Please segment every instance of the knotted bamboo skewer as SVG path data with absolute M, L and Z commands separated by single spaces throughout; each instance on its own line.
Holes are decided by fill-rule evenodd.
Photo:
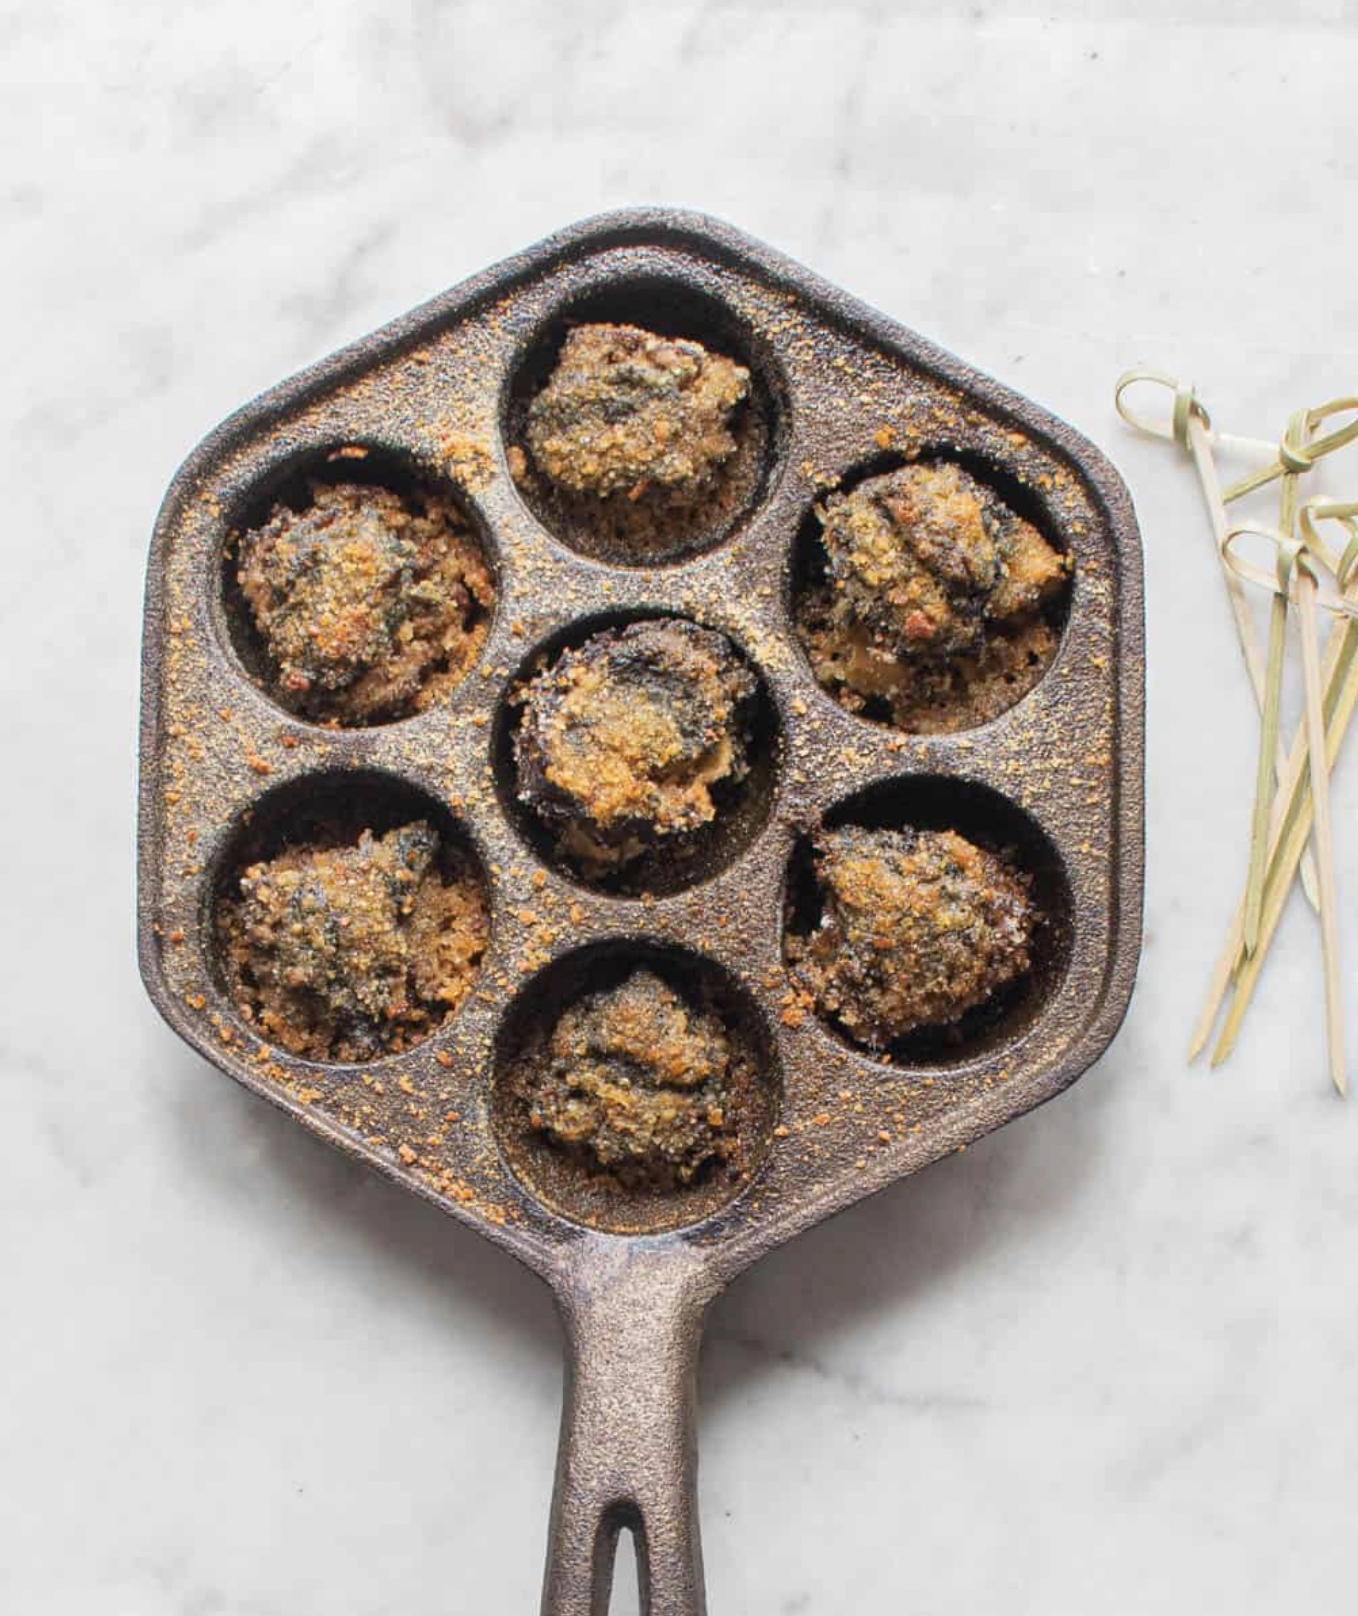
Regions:
M 1231 523 L 1225 504 L 1240 491 L 1238 484 L 1224 492 L 1214 457 L 1214 447 L 1273 456 L 1271 464 L 1255 474 L 1259 486 L 1288 471 L 1283 458 L 1300 465 L 1295 452 L 1262 440 L 1232 436 L 1213 431 L 1210 417 L 1194 388 L 1161 371 L 1139 368 L 1124 372 L 1115 385 L 1114 402 L 1120 416 L 1136 430 L 1186 448 L 1194 462 L 1219 555 Z M 1261 717 L 1265 710 L 1266 667 L 1247 597 L 1239 580 L 1223 562 L 1223 575 L 1240 648 Z M 1137 383 L 1150 383 L 1171 389 L 1174 399 L 1169 427 L 1137 414 L 1126 401 L 1126 392 Z M 1303 884 L 1312 906 L 1319 904 L 1313 864 L 1308 855 L 1303 866 Z M 1271 761 L 1276 777 L 1281 781 L 1287 762 L 1278 746 Z
M 1240 525 L 1230 531 L 1222 548 L 1223 559 L 1242 580 L 1259 584 L 1271 591 L 1270 676 L 1274 670 L 1276 642 L 1277 685 L 1269 685 L 1260 755 L 1266 759 L 1276 739 L 1277 701 L 1289 599 L 1295 598 L 1302 649 L 1305 717 L 1304 728 L 1320 895 L 1327 1040 L 1331 1078 L 1341 1096 L 1346 1090 L 1338 951 L 1337 912 L 1329 806 L 1327 749 L 1317 624 L 1318 560 L 1306 542 L 1279 530 Z M 1256 800 L 1256 834 L 1245 901 L 1243 940 L 1247 956 L 1254 956 L 1259 935 L 1267 848 L 1265 843 L 1269 812 L 1267 763 L 1260 767 L 1262 810 Z M 1243 562 L 1233 547 L 1237 539 L 1248 534 L 1264 537 L 1276 546 L 1275 568 L 1265 571 Z M 1327 602 L 1331 609 L 1344 610 L 1344 601 Z M 1270 713 L 1276 730 L 1268 733 Z M 1250 933 L 1251 920 L 1255 928 L 1252 945 Z
M 1313 797 L 1307 773 L 1310 749 L 1303 724 L 1289 755 L 1287 777 L 1281 789 L 1270 841 L 1259 944 L 1253 956 L 1246 958 L 1243 948 L 1243 901 L 1231 925 L 1190 1049 L 1190 1060 L 1204 1047 L 1233 978 L 1236 992 L 1212 1055 L 1212 1065 L 1219 1065 L 1232 1051 L 1313 824 Z M 1326 646 L 1321 674 L 1325 764 L 1332 769 L 1358 702 L 1358 520 L 1358 502 L 1341 503 L 1318 498 L 1307 502 L 1301 509 L 1300 522 L 1311 550 L 1322 557 L 1339 582 L 1342 598 L 1321 603 L 1340 617 Z M 1343 523 L 1350 537 L 1339 561 L 1333 561 L 1316 532 L 1315 520 L 1330 519 Z
M 1239 640 L 1262 721 L 1246 889 L 1230 927 L 1190 1044 L 1190 1061 L 1205 1047 L 1227 994 L 1236 989 L 1211 1061 L 1215 1067 L 1232 1049 L 1298 868 L 1308 896 L 1320 912 L 1329 1074 L 1338 1093 L 1347 1092 L 1328 778 L 1358 701 L 1358 504 L 1315 497 L 1299 505 L 1300 479 L 1324 456 L 1358 439 L 1358 397 L 1345 396 L 1293 414 L 1279 444 L 1217 432 L 1194 390 L 1161 371 L 1133 370 L 1120 377 L 1114 395 L 1119 414 L 1137 430 L 1180 444 L 1193 458 L 1215 536 Z M 1277 733 L 1289 606 L 1299 627 L 1305 715 L 1291 749 L 1284 753 Z M 1231 526 L 1226 505 L 1279 481 L 1278 527 Z M 1136 415 L 1123 396 L 1138 381 L 1167 387 L 1175 397 L 1168 425 Z M 1244 585 L 1257 584 L 1270 591 L 1268 655 L 1262 658 Z M 1213 449 L 1265 456 L 1264 463 L 1223 489 Z M 1245 561 L 1235 547 L 1241 536 L 1259 534 L 1275 544 L 1274 566 L 1266 571 Z M 1344 524 L 1349 542 L 1336 562 L 1315 526 L 1327 518 Z M 1321 609 L 1339 618 L 1321 655 L 1317 614 Z M 1338 592 L 1320 587 L 1322 571 L 1337 579 Z

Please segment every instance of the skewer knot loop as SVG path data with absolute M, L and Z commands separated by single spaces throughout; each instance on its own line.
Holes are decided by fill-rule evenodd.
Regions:
M 1192 420 L 1197 419 L 1205 429 L 1210 427 L 1210 417 L 1195 388 L 1164 372 L 1138 366 L 1125 372 L 1119 378 L 1115 387 L 1114 404 L 1119 414 L 1128 425 L 1145 434 L 1178 443 L 1181 447 L 1190 448 L 1189 427 Z M 1125 402 L 1124 394 L 1132 385 L 1147 381 L 1169 389 L 1174 395 L 1171 417 L 1168 426 L 1138 414 Z

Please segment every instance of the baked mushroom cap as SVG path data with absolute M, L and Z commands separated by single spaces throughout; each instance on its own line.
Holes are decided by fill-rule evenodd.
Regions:
M 400 1049 L 428 1034 L 465 998 L 488 940 L 488 918 L 482 885 L 468 865 L 441 852 L 438 835 L 426 821 L 415 821 L 377 836 L 366 830 L 350 845 L 297 847 L 247 867 L 219 906 L 217 924 L 224 965 L 236 1005 L 262 1035 L 294 1053 L 318 1060 L 358 1061 Z
M 637 970 L 618 987 L 584 997 L 564 1010 L 547 1040 L 545 1056 L 533 1076 L 528 1096 L 530 1125 L 546 1133 L 558 1145 L 583 1152 L 590 1161 L 632 1187 L 661 1188 L 691 1182 L 707 1163 L 730 1153 L 732 1140 L 725 1108 L 725 1087 L 733 1053 L 725 1030 L 717 1014 L 691 1005 L 653 971 Z
M 815 845 L 815 870 L 822 900 L 819 925 L 807 937 L 789 935 L 788 951 L 796 974 L 822 1014 L 834 1020 L 855 1040 L 876 1049 L 921 1028 L 950 1025 L 1029 969 L 1036 914 L 1025 877 L 998 856 L 976 846 L 954 831 L 846 828 L 825 833 Z
M 650 489 L 689 493 L 706 487 L 737 446 L 730 430 L 731 417 L 750 389 L 747 369 L 691 340 L 663 337 L 631 325 L 589 324 L 573 328 L 564 342 L 556 366 L 528 409 L 526 441 L 536 466 L 554 485 L 568 492 L 607 498 L 621 492 L 636 498 Z
M 393 491 L 364 484 L 316 484 L 305 510 L 276 505 L 265 525 L 243 534 L 238 545 L 238 582 L 273 669 L 272 691 L 282 704 L 307 716 L 349 723 L 373 722 L 423 705 L 469 670 L 484 639 L 493 591 L 488 568 L 461 512 L 451 500 L 432 493 L 406 500 Z
M 742 780 L 749 768 L 749 707 L 756 690 L 755 677 L 725 635 L 682 620 L 653 619 L 603 631 L 563 653 L 520 691 L 523 714 L 514 742 L 519 798 L 555 832 L 559 851 L 591 873 L 620 867 L 653 847 L 691 834 L 716 818 L 723 789 Z
M 823 542 L 828 559 L 832 587 L 843 616 L 864 627 L 902 656 L 942 657 L 975 649 L 980 644 L 986 607 L 1001 579 L 1001 558 L 971 480 L 956 466 L 914 465 L 866 481 L 846 494 L 832 494 L 822 507 Z
M 882 716 L 911 731 L 942 732 L 985 723 L 1030 690 L 1055 653 L 1057 637 L 1044 611 L 1069 583 L 1069 561 L 991 489 L 957 465 L 920 463 L 868 479 L 847 493 L 831 494 L 819 510 L 827 574 L 825 582 L 808 590 L 798 604 L 798 629 L 818 678 L 849 710 Z

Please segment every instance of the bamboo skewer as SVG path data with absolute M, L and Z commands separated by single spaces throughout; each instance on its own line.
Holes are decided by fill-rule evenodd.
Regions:
M 1251 958 L 1243 954 L 1243 901 L 1232 923 L 1190 1046 L 1190 1061 L 1203 1049 L 1236 970 L 1235 995 L 1211 1058 L 1214 1068 L 1228 1057 L 1235 1042 L 1311 830 L 1313 807 L 1306 771 L 1309 749 L 1303 724 L 1289 756 L 1289 783 L 1283 787 L 1274 822 L 1265 888 L 1259 947 Z M 1358 504 L 1311 500 L 1301 511 L 1301 524 L 1310 544 L 1340 581 L 1343 599 L 1323 604 L 1343 615 L 1328 638 L 1323 669 L 1326 766 L 1332 769 L 1358 702 L 1358 522 Z M 1340 562 L 1334 565 L 1315 532 L 1312 515 L 1340 519 L 1352 534 Z
M 1277 554 L 1277 588 L 1272 592 L 1259 758 L 1253 813 L 1245 905 L 1244 943 L 1247 954 L 1253 954 L 1258 943 L 1274 772 L 1283 775 L 1269 766 L 1280 754 L 1278 727 L 1285 654 L 1288 606 L 1293 570 L 1301 553 L 1293 542 L 1297 513 L 1299 468 L 1309 465 L 1309 419 L 1306 410 L 1295 412 L 1288 423 L 1279 454 L 1290 462 L 1281 479 L 1279 506 L 1279 531 L 1283 539 Z
M 1278 878 L 1266 888 L 1259 948 L 1241 966 L 1235 985 L 1235 994 L 1211 1057 L 1211 1066 L 1219 1066 L 1233 1050 L 1265 958 L 1285 906 L 1288 888 L 1295 874 L 1301 849 L 1311 832 L 1313 805 L 1308 781 L 1302 803 L 1293 826 L 1279 851 Z M 1332 769 L 1358 702 L 1358 658 L 1351 654 L 1331 712 L 1325 752 L 1328 766 Z
M 1303 805 L 1309 809 L 1305 785 L 1308 756 L 1305 726 L 1301 725 L 1289 753 L 1285 778 L 1281 783 L 1271 820 L 1261 954 L 1265 950 L 1295 875 L 1299 854 L 1288 861 L 1280 877 L 1275 877 L 1280 853 Z M 1358 558 L 1358 502 L 1346 504 L 1315 497 L 1300 508 L 1300 522 L 1310 548 L 1320 555 L 1346 591 L 1358 575 L 1354 571 Z M 1189 1044 L 1188 1058 L 1191 1063 L 1205 1047 L 1235 974 L 1245 961 L 1243 949 L 1244 903 L 1243 898 L 1232 920 Z M 1328 638 L 1323 675 L 1327 721 L 1333 725 L 1349 667 L 1358 651 L 1358 626 L 1349 617 L 1341 617 Z M 1333 560 L 1315 529 L 1314 516 L 1339 520 L 1350 531 L 1350 542 L 1338 563 Z M 1270 923 L 1267 894 L 1275 879 L 1281 879 L 1274 916 Z M 1224 1059 L 1235 1039 L 1222 1039 L 1212 1057 L 1214 1066 Z M 1305 847 L 1310 821 L 1297 846 Z M 1357 592 L 1345 597 L 1358 606 Z M 1235 1024 L 1248 1003 L 1247 992 Z
M 1320 881 L 1320 899 L 1328 1054 L 1331 1078 L 1338 1093 L 1343 1097 L 1347 1088 L 1343 1043 L 1342 1006 L 1338 957 L 1337 914 L 1329 798 L 1327 747 L 1324 728 L 1316 615 L 1317 583 L 1308 561 L 1304 556 L 1297 577 L 1298 610 L 1305 694 L 1305 717 L 1310 763 L 1311 796 L 1314 818 L 1314 844 Z
M 1254 620 L 1242 582 L 1228 565 L 1223 567 L 1238 638 L 1260 714 L 1263 732 L 1260 756 L 1260 777 L 1266 790 L 1268 782 L 1262 771 L 1267 759 L 1272 765 L 1272 773 L 1280 788 L 1286 773 L 1286 760 L 1278 737 L 1277 706 L 1280 689 L 1283 630 L 1274 617 L 1270 625 L 1270 657 L 1278 656 L 1278 667 L 1272 671 L 1261 657 Z M 1222 490 L 1215 461 L 1206 440 L 1207 429 L 1197 412 L 1190 412 L 1184 431 L 1198 471 L 1218 549 L 1223 553 L 1229 536 L 1228 495 Z M 1301 874 L 1303 889 L 1311 907 L 1318 910 L 1319 898 L 1313 857 L 1308 849 L 1303 855 Z M 1295 503 L 1295 473 L 1284 477 L 1283 508 L 1286 515 L 1289 499 Z M 1272 717 L 1269 713 L 1269 689 L 1274 692 Z
M 1303 435 L 1309 440 L 1302 449 L 1286 440 L 1274 450 L 1275 458 L 1272 463 L 1249 474 L 1226 489 L 1223 497 L 1230 502 L 1289 473 L 1295 475 L 1310 470 L 1316 460 L 1358 439 L 1358 396 L 1343 396 L 1301 413 L 1304 422 Z M 1312 436 L 1320 425 L 1337 415 L 1352 414 L 1355 419 L 1318 437 Z
M 1343 397 L 1292 415 L 1279 445 L 1218 433 L 1193 389 L 1158 371 L 1135 370 L 1124 373 L 1115 387 L 1115 406 L 1130 426 L 1181 445 L 1194 462 L 1221 560 L 1238 640 L 1261 716 L 1260 744 L 1252 815 L 1248 879 L 1190 1041 L 1190 1061 L 1205 1047 L 1223 1003 L 1234 985 L 1234 996 L 1211 1058 L 1214 1067 L 1231 1051 L 1298 869 L 1308 897 L 1320 911 L 1329 1074 L 1337 1093 L 1346 1094 L 1346 1081 L 1329 775 L 1358 703 L 1358 504 L 1311 499 L 1299 511 L 1304 537 L 1297 533 L 1299 479 L 1323 456 L 1358 439 L 1358 396 Z M 1289 606 L 1295 604 L 1301 648 L 1304 716 L 1290 750 L 1284 753 L 1278 732 Z M 1279 480 L 1278 528 L 1231 527 L 1227 504 Z M 1134 382 L 1154 382 L 1171 390 L 1174 405 L 1168 423 L 1138 417 L 1123 399 Z M 1276 545 L 1275 566 L 1267 573 L 1232 552 L 1233 540 L 1248 532 L 1262 533 Z M 1267 656 L 1261 656 L 1244 582 L 1261 584 L 1271 592 Z M 1223 489 L 1216 465 L 1214 450 L 1266 456 L 1265 462 Z M 1344 521 L 1351 540 L 1336 567 L 1315 530 L 1316 516 Z M 1321 655 L 1316 613 L 1321 608 L 1340 616 Z M 1340 594 L 1320 593 L 1319 568 L 1323 566 L 1339 579 Z M 1342 424 L 1320 430 L 1342 415 Z
M 1247 954 L 1253 954 L 1258 944 L 1275 764 L 1279 751 L 1279 716 L 1287 625 L 1289 579 L 1296 553 L 1280 546 L 1278 573 L 1279 588 L 1272 594 L 1260 737 L 1246 892 L 1243 939 Z M 1285 758 L 1278 773 L 1287 772 Z
M 1278 793 L 1271 818 L 1269 848 L 1259 946 L 1253 959 L 1261 963 L 1310 834 L 1309 818 L 1300 838 L 1293 837 L 1299 813 L 1304 809 L 1309 817 L 1309 788 L 1306 783 L 1308 751 L 1304 726 L 1300 727 L 1289 755 L 1286 774 Z M 1229 927 L 1225 944 L 1213 972 L 1206 998 L 1191 1038 L 1187 1058 L 1193 1062 L 1206 1044 L 1236 972 L 1244 962 L 1244 904 L 1243 897 Z M 1332 731 L 1340 713 L 1351 667 L 1358 668 L 1358 626 L 1344 622 L 1334 629 L 1327 644 L 1324 677 L 1326 719 Z M 1215 1066 L 1230 1050 L 1219 1045 L 1212 1058 Z M 1270 896 L 1276 893 L 1278 899 L 1270 922 Z M 1333 762 L 1338 740 L 1326 751 Z M 1287 856 L 1295 840 L 1295 856 Z M 1358 671 L 1353 689 L 1358 696 Z
M 1305 748 L 1309 758 L 1311 820 L 1314 826 L 1320 889 L 1327 1042 L 1331 1077 L 1340 1095 L 1346 1093 L 1338 955 L 1337 914 L 1328 795 L 1327 749 L 1317 627 L 1317 562 L 1306 542 L 1281 531 L 1242 526 L 1231 530 L 1222 549 L 1223 560 L 1243 579 L 1264 585 L 1272 594 L 1269 683 L 1261 749 L 1260 790 L 1256 805 L 1256 832 L 1245 899 L 1242 933 L 1247 958 L 1255 954 L 1260 932 L 1268 814 L 1268 760 L 1274 739 L 1269 720 L 1276 724 L 1289 596 L 1296 594 L 1302 639 L 1305 700 Z M 1271 574 L 1244 563 L 1232 549 L 1233 541 L 1250 532 L 1269 538 L 1276 546 L 1275 566 Z M 1283 500 L 1288 517 L 1293 515 L 1294 501 Z M 1347 603 L 1339 599 L 1331 609 L 1349 610 Z M 1302 422 L 1300 416 L 1289 426 L 1289 434 Z
M 1264 482 L 1284 473 L 1279 457 L 1286 451 L 1297 461 L 1298 451 L 1258 440 L 1226 436 L 1212 431 L 1210 417 L 1194 391 L 1163 372 L 1135 369 L 1123 373 L 1115 387 L 1115 406 L 1125 421 L 1137 431 L 1177 443 L 1189 451 L 1197 472 L 1219 556 L 1228 542 L 1229 520 L 1226 504 L 1232 493 L 1223 491 L 1213 452 L 1213 443 L 1272 454 L 1277 470 L 1269 469 Z M 1223 564 L 1223 573 L 1237 637 L 1257 706 L 1266 724 L 1267 670 L 1245 588 L 1229 567 Z M 1152 382 L 1174 391 L 1174 405 L 1169 429 L 1133 412 L 1123 398 L 1128 388 L 1138 382 Z M 1313 862 L 1308 853 L 1302 865 L 1302 883 L 1311 907 L 1319 907 Z M 1279 744 L 1274 749 L 1271 768 L 1280 788 L 1286 772 L 1286 759 Z

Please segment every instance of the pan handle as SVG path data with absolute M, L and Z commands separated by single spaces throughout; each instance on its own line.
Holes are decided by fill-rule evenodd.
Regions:
M 618 1533 L 626 1527 L 634 1534 L 642 1616 L 704 1616 L 706 1608 L 696 1494 L 696 1365 L 705 1312 L 712 1293 L 683 1247 L 591 1239 L 590 1261 L 576 1261 L 556 1292 L 568 1343 L 563 1411 L 542 1608 L 543 1616 L 608 1616 Z

